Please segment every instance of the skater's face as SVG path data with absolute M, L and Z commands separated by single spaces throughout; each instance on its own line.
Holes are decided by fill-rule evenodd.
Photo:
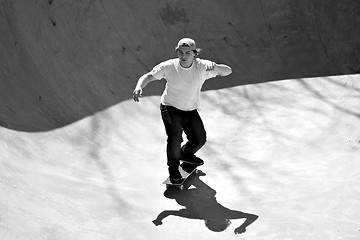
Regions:
M 194 51 L 193 51 L 186 47 L 180 47 L 177 51 L 177 55 L 179 59 L 179 61 L 182 67 L 187 68 L 191 66 L 193 62 L 195 55 Z

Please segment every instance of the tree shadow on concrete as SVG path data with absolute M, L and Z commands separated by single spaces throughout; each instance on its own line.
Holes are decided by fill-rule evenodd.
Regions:
M 88 150 L 88 158 L 89 156 L 88 164 L 95 164 L 100 172 L 102 178 L 106 185 L 104 187 L 104 193 L 108 194 L 108 196 L 112 199 L 115 204 L 116 202 L 115 208 L 118 215 L 123 218 L 127 218 L 129 216 L 132 209 L 131 205 L 121 196 L 120 191 L 116 183 L 116 179 L 112 170 L 110 166 L 101 157 L 101 151 L 103 150 L 103 146 L 107 143 L 99 136 L 101 136 L 100 132 L 104 130 L 101 129 L 101 121 L 96 117 L 91 120 L 91 133 L 90 140 L 91 138 L 91 143 Z
M 218 203 L 216 197 L 216 191 L 199 179 L 200 176 L 205 176 L 206 174 L 199 170 L 198 173 L 194 174 L 188 178 L 184 185 L 184 189 L 180 190 L 175 187 L 170 187 L 164 192 L 164 196 L 170 199 L 175 199 L 178 204 L 185 207 L 184 209 L 176 210 L 165 210 L 159 214 L 153 222 L 156 226 L 162 225 L 165 218 L 171 216 L 171 215 L 191 219 L 200 220 L 204 220 L 206 227 L 210 230 L 216 232 L 221 232 L 227 229 L 227 228 L 231 223 L 230 219 L 245 219 L 245 221 L 238 227 L 234 230 L 234 234 L 240 234 L 245 232 L 247 227 L 255 221 L 257 220 L 258 216 L 254 214 L 247 213 L 227 208 Z
M 345 114 L 359 118 L 360 118 L 360 112 L 356 109 L 350 109 L 346 106 L 342 105 L 339 101 L 334 101 L 331 97 L 327 96 L 320 91 L 311 86 L 308 81 L 306 81 L 302 79 L 301 78 L 298 82 L 304 89 L 310 92 L 313 96 L 327 104 L 331 106 L 335 109 Z M 339 98 L 343 98 L 347 97 L 354 98 L 359 96 L 360 89 L 359 89 L 355 86 L 347 86 L 345 81 L 344 85 L 342 85 L 338 82 L 331 80 L 331 78 L 324 78 L 329 85 L 333 84 L 338 86 L 340 91 L 341 89 L 346 90 L 346 94 L 343 96 L 340 95 Z

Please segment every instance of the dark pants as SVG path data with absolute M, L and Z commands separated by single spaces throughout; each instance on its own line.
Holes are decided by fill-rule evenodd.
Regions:
M 189 158 L 194 157 L 195 153 L 205 144 L 206 140 L 206 134 L 203 123 L 197 110 L 187 111 L 183 111 L 171 106 L 160 105 L 162 119 L 164 123 L 167 136 L 167 162 L 169 169 L 170 177 L 177 178 L 171 174 L 178 175 L 178 167 L 180 163 L 180 156 L 183 158 Z M 182 135 L 183 131 L 186 135 L 188 140 L 181 148 L 182 139 Z

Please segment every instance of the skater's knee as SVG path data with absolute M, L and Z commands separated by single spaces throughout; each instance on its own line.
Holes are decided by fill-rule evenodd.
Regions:
M 200 138 L 198 139 L 197 139 L 193 141 L 192 142 L 192 146 L 196 149 L 200 149 L 206 142 L 206 138 Z
M 204 146 L 206 142 L 206 137 L 205 139 L 201 139 L 201 140 L 198 144 L 199 148 L 200 147 Z
M 206 131 L 205 133 L 204 131 L 204 133 L 198 140 L 198 144 L 199 146 L 203 146 L 207 141 Z
M 172 135 L 167 137 L 167 143 L 173 145 L 181 145 L 181 144 L 183 141 L 182 135 L 180 134 L 175 134 L 177 135 Z

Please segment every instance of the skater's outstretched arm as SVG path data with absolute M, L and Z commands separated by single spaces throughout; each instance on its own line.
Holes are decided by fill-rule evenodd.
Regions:
M 148 83 L 153 81 L 158 80 L 158 79 L 153 76 L 150 72 L 148 72 L 140 77 L 138 81 L 134 91 L 133 92 L 133 98 L 135 102 L 139 102 L 139 99 L 142 95 L 143 89 Z
M 206 71 L 214 71 L 218 72 L 218 76 L 226 76 L 232 73 L 232 68 L 224 64 L 218 64 L 214 62 L 210 62 L 206 67 Z

